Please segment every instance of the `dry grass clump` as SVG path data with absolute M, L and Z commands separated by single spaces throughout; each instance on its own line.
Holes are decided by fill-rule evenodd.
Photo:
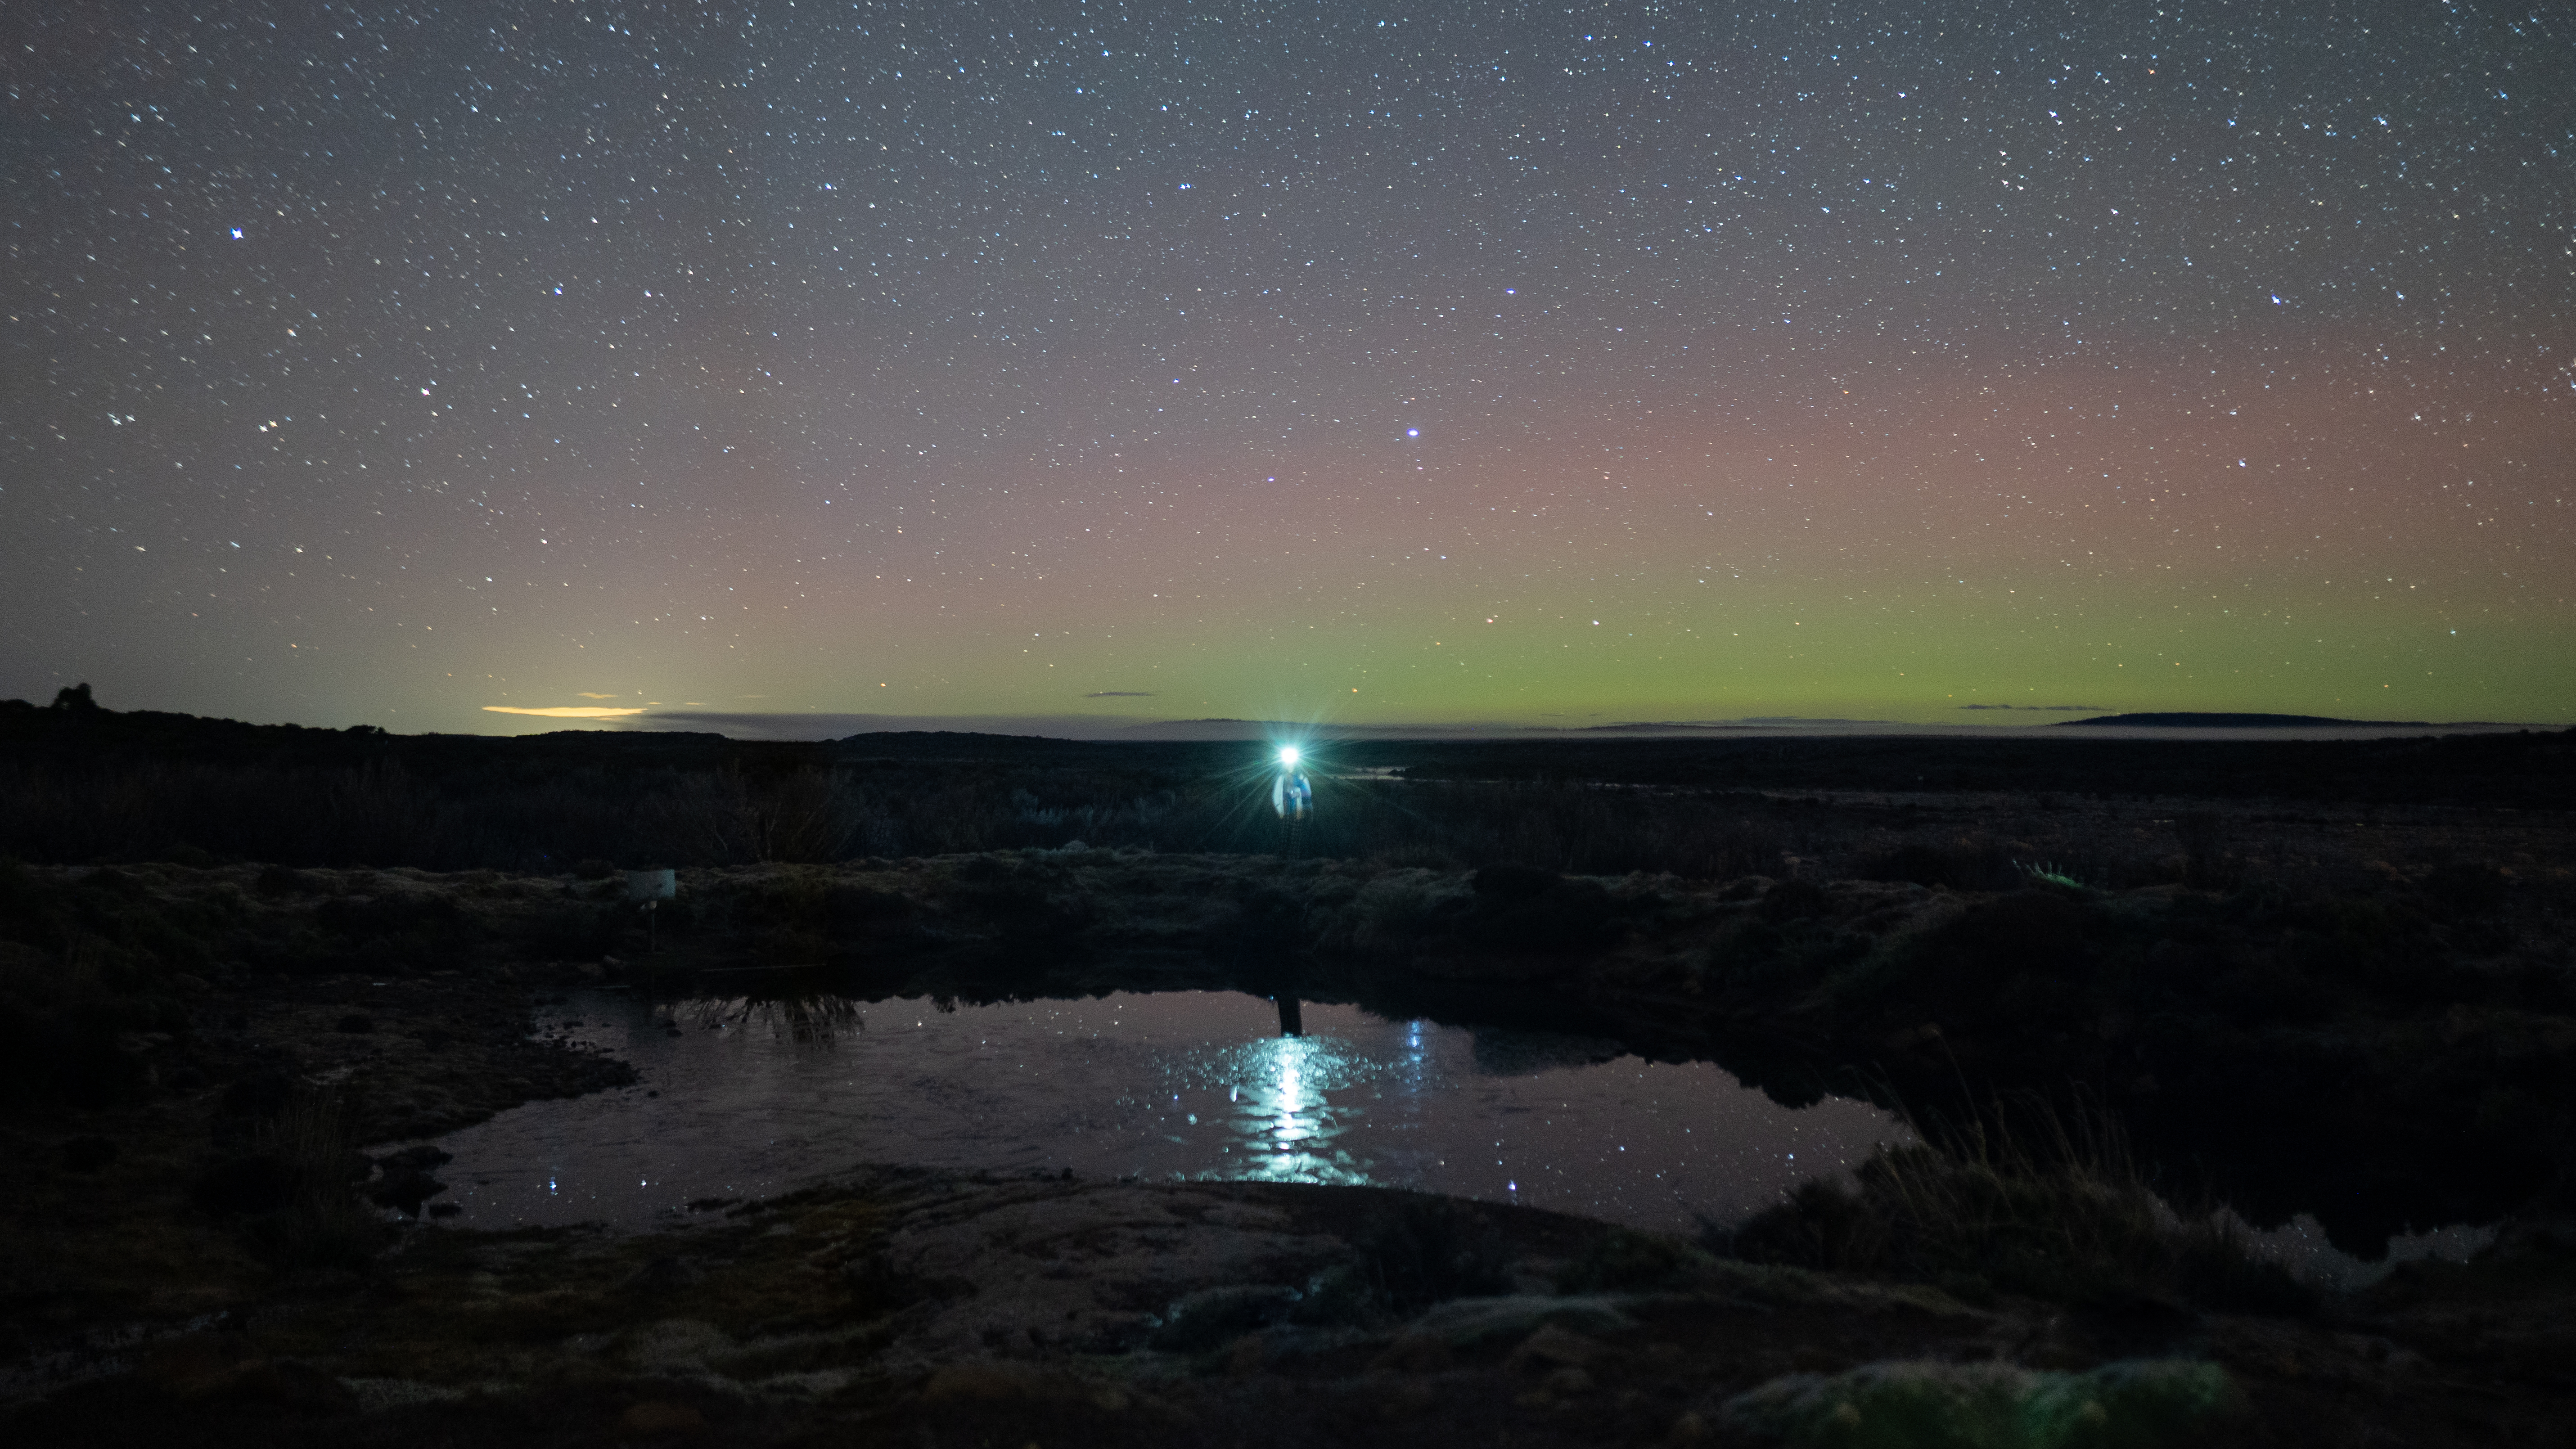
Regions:
M 2252 1259 L 2240 1234 L 2217 1214 L 2179 1215 L 2153 1188 L 2107 1114 L 2065 1112 L 2032 1102 L 1960 1128 L 1920 1128 L 1918 1144 L 1881 1148 L 1857 1170 L 1853 1186 L 1819 1178 L 1802 1185 L 1790 1199 L 1727 1233 L 1711 1235 L 1711 1246 L 1748 1259 L 1928 1281 L 1975 1301 L 2000 1290 L 2067 1302 L 2167 1304 L 2207 1309 L 2295 1315 L 2313 1306 L 2313 1295 L 2277 1265 Z
M 193 1194 L 201 1210 L 236 1222 L 256 1254 L 283 1271 L 361 1267 L 383 1247 L 389 1231 L 384 1219 L 359 1197 L 358 1188 L 373 1166 L 358 1149 L 359 1104 L 337 1091 L 295 1091 L 270 1115 L 252 1123 L 236 1137 L 232 1149 L 207 1168 Z

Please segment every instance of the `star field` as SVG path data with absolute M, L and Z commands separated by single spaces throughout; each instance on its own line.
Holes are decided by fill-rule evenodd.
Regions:
M 2569 564 L 2576 538 L 2576 24 L 2531 4 L 1761 5 L 865 4 L 55 4 L 0 18 L 8 216 L 0 231 L 0 695 L 90 679 L 109 706 L 449 731 L 533 727 L 503 709 L 1572 722 L 1793 715 L 2002 722 L 1973 704 L 2540 720 L 2576 718 Z

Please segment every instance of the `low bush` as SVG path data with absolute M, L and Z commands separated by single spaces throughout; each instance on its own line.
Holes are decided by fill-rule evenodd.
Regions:
M 2212 1309 L 2295 1315 L 2312 1307 L 2313 1296 L 2281 1268 L 2251 1259 L 2240 1236 L 2217 1214 L 2179 1215 L 2148 1184 L 2107 1116 L 2070 1117 L 2033 1105 L 2014 1112 L 2002 1108 L 1964 1130 L 1927 1132 L 1918 1144 L 1881 1148 L 1858 1168 L 1852 1186 L 1818 1178 L 1801 1186 L 1790 1199 L 1730 1231 L 1710 1234 L 1710 1246 L 1748 1260 L 1852 1271 L 1933 1283 L 1972 1298 L 1999 1290 L 2070 1302 L 2163 1302 Z

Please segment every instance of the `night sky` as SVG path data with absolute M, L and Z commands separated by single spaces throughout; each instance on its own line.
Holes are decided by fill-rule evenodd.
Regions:
M 1956 3 L 1557 6 L 1300 4 L 194 5 L 24 0 L 0 12 L 6 265 L 0 268 L 0 697 L 92 681 L 103 705 L 408 731 L 560 728 L 507 710 L 638 710 L 665 726 L 778 714 L 1565 723 L 1790 716 L 2029 724 L 2071 707 L 2551 721 L 2576 718 L 2576 19 L 2536 4 Z

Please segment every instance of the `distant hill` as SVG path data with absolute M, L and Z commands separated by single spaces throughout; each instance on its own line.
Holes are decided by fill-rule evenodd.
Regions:
M 2299 715 L 2254 713 L 2141 712 L 2110 715 L 2056 722 L 2052 727 L 2108 726 L 2176 728 L 2280 728 L 2328 726 L 2375 728 L 2437 728 L 2426 721 L 2373 721 Z

